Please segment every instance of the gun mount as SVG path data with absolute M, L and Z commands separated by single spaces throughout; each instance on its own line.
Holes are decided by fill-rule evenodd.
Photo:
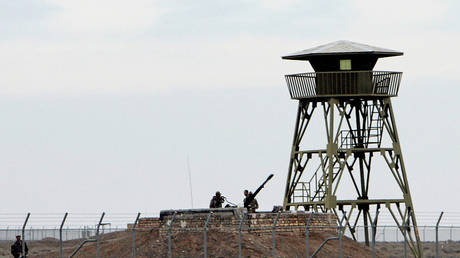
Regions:
M 250 204 L 265 185 L 274 175 L 272 174 L 270 174 L 267 178 L 254 192 L 254 193 L 247 195 L 249 196 L 245 199 L 244 206 L 246 208 L 248 208 Z

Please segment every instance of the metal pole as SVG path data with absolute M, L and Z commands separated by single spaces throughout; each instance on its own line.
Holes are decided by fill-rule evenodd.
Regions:
M 404 241 L 403 239 L 404 243 L 404 258 L 407 258 L 407 249 L 406 236 L 405 238 L 406 232 L 406 227 L 404 222 L 403 227 Z
M 359 242 L 359 232 L 360 226 L 358 225 L 359 226 L 355 226 L 357 227 L 356 234 L 356 241 Z
M 327 243 L 328 242 L 332 240 L 338 240 L 338 237 L 332 237 L 328 238 L 325 240 L 323 242 L 320 246 L 321 247 L 318 247 L 312 255 L 311 257 L 316 257 L 317 254 Z
M 192 180 L 192 176 L 190 167 L 189 156 L 187 156 L 187 167 L 189 178 L 190 195 L 191 205 L 192 209 L 194 208 L 193 201 L 193 195 Z
M 27 223 L 30 216 L 30 211 L 29 214 L 28 212 L 22 228 L 22 254 L 24 258 L 26 257 L 25 247 L 26 243 L 25 238 L 25 228 Z
M 377 219 L 379 214 L 379 210 L 377 210 L 376 213 L 374 221 L 371 222 L 372 230 L 372 258 L 375 258 L 375 252 L 376 238 L 375 240 L 376 233 L 376 229 Z
M 138 212 L 137 216 L 133 225 L 132 232 L 132 246 L 133 258 L 137 257 L 136 256 L 136 252 L 135 235 L 135 231 L 139 218 L 141 214 L 142 213 Z
M 372 236 L 372 258 L 375 258 L 375 244 L 376 246 L 375 239 L 375 235 L 376 229 L 374 224 L 372 223 L 371 222 Z
M 62 229 L 66 220 L 66 219 L 68 215 L 68 213 L 66 212 L 60 226 L 59 233 L 59 242 L 60 258 L 64 257 L 63 256 L 63 252 L 62 239 Z
M 404 258 L 407 258 L 407 238 L 409 237 L 406 237 L 406 232 L 407 234 L 409 223 L 410 213 L 409 211 L 408 217 L 406 221 L 404 221 L 403 225 L 403 229 L 404 245 Z
M 246 212 L 243 212 L 242 217 L 240 221 L 240 222 L 238 230 L 238 257 L 241 258 L 242 256 L 242 228 L 243 222 L 245 218 L 246 214 Z
M 385 233 L 386 225 L 384 225 L 383 228 L 383 242 L 387 241 L 386 240 L 385 237 Z
M 83 246 L 84 245 L 89 242 L 97 242 L 97 240 L 93 239 L 86 239 L 88 240 L 84 240 L 77 248 L 69 257 L 70 258 L 72 258 Z
M 175 211 L 170 222 L 168 229 L 168 257 L 171 258 L 172 256 L 172 246 L 171 233 L 171 229 L 177 212 Z
M 425 237 L 426 225 L 423 227 L 423 241 L 425 241 Z
M 97 258 L 100 258 L 100 238 L 99 233 L 100 227 L 102 223 L 102 221 L 105 215 L 105 212 L 103 212 L 101 216 L 100 220 L 98 224 L 96 232 L 97 246 Z
M 312 217 L 312 213 L 310 213 L 309 217 L 306 224 L 306 229 L 305 233 L 306 237 L 306 256 L 307 258 L 311 257 L 309 255 L 309 228 Z
M 339 258 L 342 258 L 343 254 L 342 255 L 343 249 L 343 221 L 345 220 L 346 216 L 346 212 L 344 212 L 341 220 L 339 220 L 339 252 Z
M 273 224 L 272 231 L 272 249 L 273 257 L 276 258 L 276 226 L 281 213 L 281 211 L 279 211 L 277 215 Z
M 211 215 L 212 217 L 213 212 L 210 212 L 207 217 L 204 228 L 204 258 L 207 258 L 207 228 Z
M 438 235 L 439 225 L 444 212 L 441 212 L 437 222 L 436 224 L 435 237 L 436 235 L 435 250 L 436 258 L 440 257 L 439 256 L 438 241 Z

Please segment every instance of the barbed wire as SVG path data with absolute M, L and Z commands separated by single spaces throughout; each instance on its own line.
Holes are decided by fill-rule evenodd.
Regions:
M 48 227 L 52 228 L 60 226 L 65 213 L 33 213 L 32 212 L 26 227 Z M 93 226 L 97 224 L 100 218 L 102 213 L 68 213 L 68 215 L 65 223 L 65 227 L 73 227 L 78 228 L 86 226 Z M 114 227 L 126 227 L 126 225 L 134 222 L 137 216 L 137 213 L 130 213 L 124 212 L 122 213 L 106 213 L 103 222 L 108 223 Z M 0 213 L 0 229 L 10 227 L 8 228 L 23 226 L 27 213 Z M 419 226 L 431 225 L 435 225 L 441 212 L 429 211 L 420 211 L 416 213 L 416 218 Z M 460 212 L 456 211 L 449 212 L 444 212 L 440 225 L 441 226 L 460 226 Z M 383 210 L 379 216 L 379 225 L 394 225 L 394 219 L 388 211 Z M 141 218 L 150 217 L 159 217 L 159 212 L 150 212 L 142 213 L 141 211 Z M 373 216 L 372 211 L 370 216 Z

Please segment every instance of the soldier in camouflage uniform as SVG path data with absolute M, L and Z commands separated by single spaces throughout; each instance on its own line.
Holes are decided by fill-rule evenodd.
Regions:
M 22 248 L 23 241 L 21 240 L 21 236 L 19 235 L 17 236 L 16 237 L 16 241 L 11 247 L 11 253 L 15 258 L 24 257 L 22 251 L 23 251 Z M 26 256 L 28 252 L 28 248 L 26 243 L 24 243 L 25 247 L 24 248 Z
M 222 204 L 224 203 L 224 198 L 218 190 L 211 200 L 210 204 L 210 208 L 222 208 Z
M 244 194 L 245 198 L 244 198 L 243 202 L 248 210 L 248 212 L 256 212 L 256 208 L 257 210 L 259 207 L 258 203 L 256 199 L 252 197 L 253 193 L 248 191 L 249 190 L 244 190 Z M 252 199 L 248 205 L 247 203 L 247 198 L 249 198 L 251 196 Z

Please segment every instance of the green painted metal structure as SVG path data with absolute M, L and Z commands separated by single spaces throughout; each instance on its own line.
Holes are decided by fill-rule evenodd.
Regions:
M 289 75 L 285 76 L 290 94 L 292 99 L 298 100 L 298 109 L 283 204 L 285 211 L 293 208 L 340 214 L 346 218 L 346 228 L 356 240 L 356 226 L 362 222 L 365 227 L 365 243 L 369 245 L 371 234 L 377 234 L 371 230 L 372 217 L 370 213 L 376 214 L 375 223 L 380 209 L 383 205 L 389 211 L 415 257 L 423 257 L 417 225 L 392 105 L 391 98 L 397 96 L 402 72 L 372 71 L 379 57 L 402 56 L 402 52 L 346 41 L 338 41 L 302 51 L 283 57 L 283 59 L 309 61 L 315 72 Z M 384 193 L 385 197 L 392 195 L 391 199 L 374 197 L 372 186 L 376 184 L 372 181 L 374 173 L 378 173 L 379 178 L 388 176 L 394 184 L 394 190 Z M 314 114 L 319 115 L 325 130 L 323 135 L 309 135 L 313 130 L 308 130 Z M 376 159 L 381 159 L 385 171 L 378 171 L 373 164 Z M 322 148 L 313 148 L 311 143 L 323 137 Z M 347 178 L 348 182 L 343 182 Z

